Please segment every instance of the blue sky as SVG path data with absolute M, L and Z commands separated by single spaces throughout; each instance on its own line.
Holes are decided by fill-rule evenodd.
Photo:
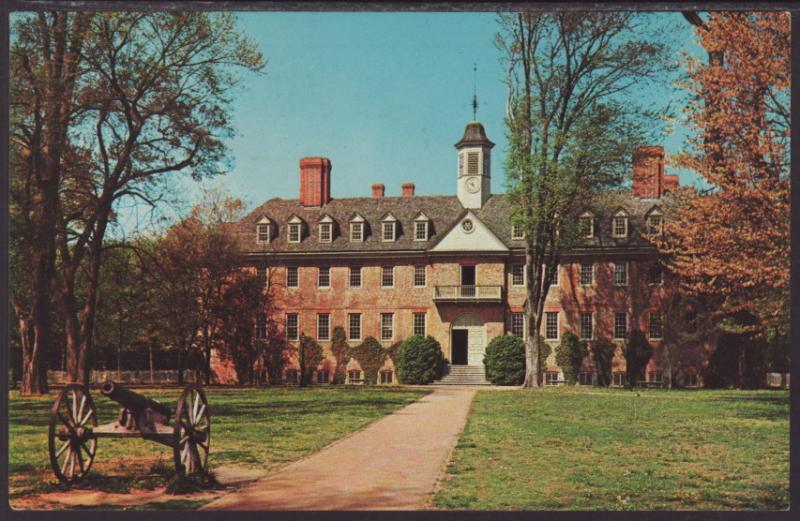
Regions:
M 248 75 L 236 90 L 233 114 L 237 135 L 230 143 L 233 166 L 231 173 L 208 184 L 224 186 L 228 192 L 245 200 L 250 208 L 272 197 L 296 198 L 298 190 L 298 160 L 305 156 L 324 156 L 332 159 L 332 197 L 369 196 L 371 183 L 385 183 L 387 195 L 399 195 L 401 182 L 415 182 L 418 194 L 455 194 L 455 144 L 460 138 L 466 123 L 472 118 L 473 63 L 477 63 L 478 117 L 496 146 L 492 158 L 492 192 L 503 192 L 502 163 L 506 146 L 503 121 L 506 93 L 498 52 L 493 43 L 497 27 L 495 13 L 246 13 L 238 14 L 242 29 L 257 41 L 268 62 L 263 75 Z M 682 51 L 699 54 L 692 29 L 679 13 L 652 14 L 652 20 L 668 37 L 676 61 Z M 662 85 L 640 92 L 643 99 L 656 103 L 666 100 L 680 101 L 683 92 L 674 85 L 674 78 L 664 78 Z M 668 153 L 678 153 L 686 134 L 680 126 L 662 141 Z M 694 182 L 692 174 L 681 173 L 681 183 Z

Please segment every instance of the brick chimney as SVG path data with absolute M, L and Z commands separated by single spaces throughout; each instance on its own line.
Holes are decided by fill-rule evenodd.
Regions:
M 330 201 L 330 182 L 331 162 L 328 158 L 320 157 L 307 157 L 300 159 L 300 188 L 299 201 L 302 206 L 320 207 L 326 204 Z
M 663 195 L 665 186 L 664 165 L 664 148 L 660 146 L 645 146 L 634 149 L 633 156 L 633 183 L 632 187 L 634 195 L 640 198 L 659 198 Z
M 413 197 L 415 194 L 415 184 L 410 182 L 407 182 L 402 184 L 402 193 L 403 197 Z
M 372 197 L 375 198 L 380 198 L 384 197 L 385 188 L 384 184 L 378 183 L 376 183 L 372 185 Z
M 678 175 L 664 175 L 664 193 L 675 192 L 679 187 L 679 179 Z

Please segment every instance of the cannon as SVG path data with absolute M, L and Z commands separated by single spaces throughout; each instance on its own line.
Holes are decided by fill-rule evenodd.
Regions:
M 206 474 L 210 443 L 210 414 L 206 397 L 201 387 L 191 384 L 185 387 L 172 414 L 172 410 L 165 405 L 109 381 L 101 385 L 100 394 L 120 404 L 118 420 L 98 426 L 97 410 L 87 388 L 77 384 L 70 384 L 59 393 L 52 408 L 49 426 L 49 453 L 51 466 L 55 475 L 59 481 L 70 484 L 78 482 L 86 476 L 94 460 L 98 438 L 141 438 L 172 447 L 176 470 L 180 476 Z

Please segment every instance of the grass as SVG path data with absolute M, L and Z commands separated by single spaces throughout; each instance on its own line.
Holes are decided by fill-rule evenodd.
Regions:
M 427 391 L 369 387 L 312 387 L 308 388 L 206 388 L 211 413 L 212 433 L 209 466 L 212 470 L 224 465 L 265 469 L 300 458 L 419 398 Z M 64 490 L 50 470 L 47 448 L 47 429 L 55 393 L 41 397 L 21 397 L 17 391 L 11 391 L 9 405 L 9 472 L 11 502 L 37 494 Z M 153 489 L 166 484 L 174 475 L 172 449 L 156 443 L 137 439 L 100 439 L 94 463 L 83 486 L 95 490 L 124 493 L 137 489 Z M 118 404 L 92 392 L 101 425 L 117 419 Z M 180 389 L 148 389 L 136 390 L 174 408 Z M 172 502 L 163 508 L 172 508 L 179 503 Z
M 473 409 L 433 503 L 439 508 L 487 510 L 668 510 L 785 509 L 789 507 L 789 393 L 785 391 L 635 391 L 563 387 L 537 391 L 479 392 L 473 404 Z

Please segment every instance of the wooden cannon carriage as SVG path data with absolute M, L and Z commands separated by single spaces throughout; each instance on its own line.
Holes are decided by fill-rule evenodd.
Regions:
M 210 417 L 207 400 L 201 387 L 194 385 L 187 385 L 180 395 L 173 417 L 169 408 L 157 401 L 141 395 L 109 381 L 101 386 L 101 394 L 119 403 L 121 407 L 116 421 L 98 426 L 97 412 L 93 401 L 86 387 L 76 384 L 70 384 L 59 393 L 52 409 L 49 427 L 49 452 L 51 466 L 57 478 L 62 482 L 71 484 L 79 481 L 87 474 L 94 460 L 98 438 L 141 438 L 172 447 L 175 466 L 179 475 L 196 475 L 205 473 L 210 445 Z

